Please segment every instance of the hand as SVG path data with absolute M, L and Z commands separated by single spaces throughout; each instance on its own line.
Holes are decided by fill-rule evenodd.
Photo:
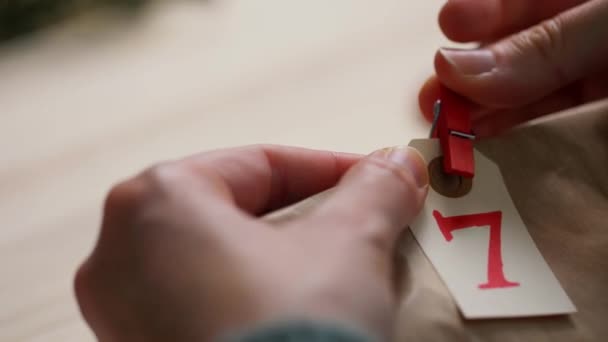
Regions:
M 439 18 L 440 26 L 448 38 L 460 42 L 481 42 L 481 48 L 469 50 L 439 49 L 434 62 L 437 76 L 427 81 L 420 94 L 421 108 L 427 117 L 432 115 L 432 103 L 437 99 L 439 82 L 470 100 L 473 104 L 473 118 L 476 133 L 481 136 L 495 135 L 513 126 L 541 116 L 608 96 L 608 0 L 559 0 L 543 1 L 521 0 L 449 0 L 442 9 Z
M 356 155 L 274 146 L 255 146 L 205 153 L 154 167 L 112 189 L 106 201 L 100 237 L 92 254 L 79 270 L 75 282 L 76 293 L 83 315 L 101 341 L 208 340 L 232 330 L 246 328 L 264 322 L 291 319 L 327 320 L 352 326 L 378 336 L 385 336 L 390 332 L 396 298 L 392 286 L 393 267 L 392 260 L 396 239 L 421 208 L 427 192 L 428 177 L 424 161 L 414 149 L 406 148 L 379 151 L 367 157 Z M 279 224 L 260 218 L 263 214 L 303 199 L 338 184 L 322 202 L 307 213 Z

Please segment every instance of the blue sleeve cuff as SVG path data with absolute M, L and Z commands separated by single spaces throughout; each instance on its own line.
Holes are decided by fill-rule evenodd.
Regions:
M 294 321 L 292 322 L 277 323 L 264 326 L 258 326 L 251 330 L 230 335 L 219 340 L 222 342 L 322 342 L 375 342 L 376 340 L 362 333 L 351 328 L 326 323 L 302 321 Z

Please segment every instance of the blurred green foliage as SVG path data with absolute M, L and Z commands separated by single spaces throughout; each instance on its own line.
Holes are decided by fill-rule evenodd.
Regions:
M 148 0 L 0 0 L 0 41 L 10 40 L 31 33 L 91 8 L 109 7 L 127 11 L 134 11 L 142 7 Z

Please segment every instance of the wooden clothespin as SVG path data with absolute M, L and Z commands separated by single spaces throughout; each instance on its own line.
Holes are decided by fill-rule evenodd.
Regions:
M 472 129 L 472 124 L 470 114 L 470 109 L 465 100 L 460 97 L 446 88 L 442 86 L 439 99 L 435 104 L 433 125 L 431 129 L 431 137 L 435 138 L 439 138 L 442 151 L 443 151 L 443 163 L 444 173 L 470 178 L 474 177 L 474 163 L 473 142 L 475 139 Z

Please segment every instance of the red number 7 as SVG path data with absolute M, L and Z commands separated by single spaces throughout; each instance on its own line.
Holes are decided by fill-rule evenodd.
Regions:
M 453 238 L 452 231 L 460 229 L 489 226 L 489 244 L 488 263 L 487 282 L 478 286 L 481 289 L 487 289 L 511 287 L 515 287 L 521 284 L 509 281 L 504 276 L 502 259 L 501 244 L 501 225 L 502 213 L 499 211 L 477 214 L 447 217 L 442 216 L 439 211 L 434 210 L 433 215 L 444 237 L 449 243 Z

